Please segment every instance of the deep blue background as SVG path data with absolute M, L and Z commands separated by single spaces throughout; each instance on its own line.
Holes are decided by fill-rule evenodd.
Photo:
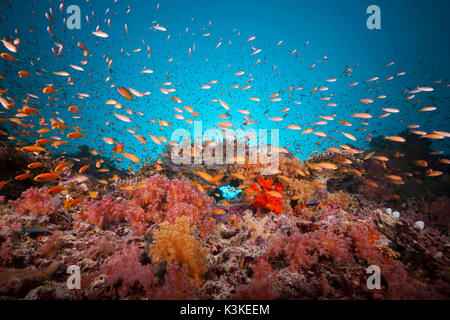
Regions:
M 87 1 L 65 1 L 65 7 L 71 4 L 80 4 L 82 16 L 81 30 L 67 30 L 61 20 L 68 15 L 59 13 L 59 2 L 10 0 L 11 7 L 1 1 L 1 37 L 14 36 L 14 30 L 18 29 L 21 42 L 18 53 L 12 55 L 21 60 L 16 63 L 0 61 L 0 73 L 8 77 L 0 82 L 19 107 L 27 92 L 39 95 L 41 103 L 33 106 L 41 109 L 40 117 L 62 117 L 68 125 L 80 127 L 87 138 L 71 142 L 71 147 L 83 144 L 110 155 L 113 146 L 103 143 L 103 136 L 125 143 L 126 150 L 144 159 L 157 156 L 161 148 L 152 142 L 148 134 L 169 137 L 173 129 L 191 127 L 186 122 L 175 119 L 173 107 L 192 106 L 200 115 L 204 129 L 215 127 L 222 120 L 216 116 L 227 111 L 211 99 L 220 98 L 231 106 L 230 120 L 238 128 L 245 121 L 237 110 L 247 108 L 258 123 L 253 128 L 280 128 L 281 144 L 304 158 L 314 150 L 322 150 L 333 145 L 353 143 L 358 148 L 367 148 L 366 135 L 396 135 L 410 124 L 418 123 L 423 131 L 441 130 L 450 131 L 448 122 L 449 72 L 449 1 L 363 1 L 242 0 L 224 1 L 199 0 L 159 1 L 161 7 L 156 11 L 157 1 Z M 318 120 L 319 116 L 336 114 L 335 121 L 315 128 L 332 136 L 333 140 L 284 129 L 289 124 L 302 125 L 302 131 Z M 366 26 L 366 7 L 376 3 L 381 9 L 381 30 L 369 30 Z M 130 102 L 119 96 L 111 84 L 133 88 L 142 92 L 151 91 L 151 95 Z M 52 82 L 62 98 L 47 107 L 48 98 L 39 89 Z M 122 122 L 111 115 L 115 112 L 125 114 L 125 108 L 144 112 L 144 116 L 132 114 L 133 123 Z M 429 93 L 418 93 L 414 99 L 405 102 L 404 90 L 412 90 L 419 86 L 430 86 L 436 90 Z M 49 23 L 43 14 L 51 8 L 55 11 L 56 25 L 51 27 L 57 39 L 52 39 L 45 29 Z M 353 112 L 369 112 L 374 116 L 367 126 L 360 126 L 361 120 L 350 117 Z M 55 76 L 52 71 L 69 71 L 75 82 L 74 86 L 66 86 L 66 78 Z M 176 92 L 170 95 L 163 94 L 158 90 L 165 81 L 173 82 Z M 80 106 L 82 119 L 72 119 L 67 107 L 74 104 Z M 383 107 L 399 108 L 401 112 L 379 120 Z M 61 59 L 50 51 L 56 40 L 65 46 Z M 286 107 L 292 108 L 283 122 L 274 123 L 267 118 L 285 115 L 279 112 Z M 91 35 L 97 25 L 110 35 L 104 39 Z M 140 144 L 126 128 L 147 137 L 147 145 Z M 119 110 L 104 104 L 109 99 L 116 99 L 125 107 Z M 243 88 L 249 78 L 254 78 L 251 89 L 246 91 L 230 88 L 236 84 Z M 83 73 L 70 68 L 69 64 L 81 66 L 80 60 L 89 60 Z M 88 47 L 90 56 L 86 58 L 76 44 L 79 40 Z M 170 121 L 174 126 L 162 129 L 152 119 Z M 18 79 L 18 70 L 26 70 L 34 75 L 28 79 Z M 440 141 L 433 143 L 434 149 L 448 149 L 448 143 Z M 270 102 L 268 95 L 279 92 L 282 102 Z M 417 112 L 420 108 L 431 105 L 438 107 L 434 112 Z M 199 90 L 200 86 L 217 79 L 211 90 Z M 168 28 L 167 33 L 150 29 L 158 23 Z M 104 56 L 112 57 L 112 73 L 108 72 Z M 354 143 L 342 135 L 342 131 L 353 134 L 358 140 Z M 354 125 L 349 128 L 336 123 L 339 118 L 348 121 Z M 311 94 L 313 87 L 329 87 L 328 91 Z M 407 73 L 388 82 L 381 81 L 399 72 Z M 372 98 L 375 102 L 367 106 L 358 101 L 362 98 Z M 350 77 L 342 73 L 349 65 L 354 70 Z M 89 93 L 90 98 L 80 100 L 76 93 Z M 182 106 L 171 100 L 172 95 L 184 100 Z M 51 133 L 45 136 L 64 136 L 70 131 Z M 252 45 L 263 51 L 251 57 Z M 154 70 L 154 74 L 140 74 L 144 67 Z M 196 48 L 189 60 L 187 51 L 195 43 Z M 289 86 L 305 88 L 300 91 L 286 91 Z M 335 94 L 330 101 L 319 100 L 331 93 Z M 147 44 L 152 48 L 151 59 L 147 58 Z M 365 81 L 376 76 L 381 80 L 377 83 Z M 360 85 L 350 88 L 346 86 L 356 80 Z M 108 28 L 104 19 L 111 18 L 112 27 Z M 246 75 L 238 77 L 233 73 L 244 70 Z M 252 102 L 248 97 L 259 97 L 261 102 Z M 325 82 L 329 78 L 339 78 L 335 83 Z M 336 107 L 325 106 L 329 101 L 337 103 Z M 387 95 L 387 99 L 374 99 L 377 95 Z M 128 25 L 129 35 L 125 34 L 124 23 Z M 251 36 L 257 37 L 254 41 L 244 42 Z M 22 140 L 37 137 L 18 136 Z M 296 48 L 299 55 L 289 55 Z M 104 79 L 109 76 L 112 80 L 105 84 Z M 71 150 L 67 146 L 56 152 Z M 417 105 L 411 103 L 418 99 L 422 100 Z M 396 61 L 392 66 L 386 67 L 390 61 Z M 130 52 L 141 47 L 142 52 Z M 36 116 L 33 123 L 39 128 Z M 126 159 L 123 163 L 126 167 L 130 162 Z M 214 49 L 221 40 L 223 45 Z M 260 57 L 262 62 L 253 66 Z M 107 7 L 111 11 L 104 17 Z M 90 26 L 86 21 L 86 14 L 90 20 Z M 282 46 L 275 46 L 282 39 Z M 184 111 L 186 118 L 193 118 Z M 126 14 L 129 5 L 131 12 Z

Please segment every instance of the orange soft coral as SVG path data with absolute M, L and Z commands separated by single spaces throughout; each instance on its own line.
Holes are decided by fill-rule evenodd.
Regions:
M 270 194 L 270 191 L 276 191 L 281 195 L 283 188 L 281 183 L 274 183 L 274 181 L 268 178 L 264 179 L 262 176 L 257 179 L 259 187 L 254 183 L 250 185 L 250 188 L 258 194 L 254 200 L 254 205 L 258 208 L 264 208 L 268 209 L 273 212 L 278 213 L 282 213 L 281 206 L 282 201 L 281 199 Z
M 203 281 L 200 277 L 208 270 L 202 265 L 208 252 L 193 235 L 195 229 L 190 224 L 188 216 L 182 216 L 177 218 L 173 225 L 167 221 L 160 224 L 160 229 L 154 232 L 154 240 L 150 248 L 150 255 L 153 261 L 166 260 L 169 265 L 176 263 L 180 264 L 186 269 L 188 276 L 192 278 L 195 284 L 200 285 Z

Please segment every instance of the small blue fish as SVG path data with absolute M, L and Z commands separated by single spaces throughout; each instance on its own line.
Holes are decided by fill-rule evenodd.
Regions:
M 29 233 L 34 233 L 45 232 L 49 232 L 49 230 L 47 229 L 22 229 L 22 232 Z

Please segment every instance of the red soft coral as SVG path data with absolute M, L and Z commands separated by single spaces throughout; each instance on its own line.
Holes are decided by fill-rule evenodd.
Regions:
M 48 189 L 45 187 L 41 188 L 30 188 L 25 191 L 21 194 L 21 198 L 14 200 L 10 200 L 8 203 L 11 209 L 20 214 L 30 213 L 34 214 L 41 213 L 39 214 L 50 215 L 57 213 L 57 205 L 54 198 L 47 194 Z
M 281 183 L 274 183 L 274 181 L 268 178 L 264 179 L 261 175 L 257 181 L 260 188 L 255 184 L 251 184 L 250 187 L 253 191 L 257 192 L 257 196 L 254 200 L 254 205 L 258 208 L 264 208 L 268 209 L 273 212 L 278 213 L 282 213 L 281 205 L 282 201 L 281 198 L 273 196 L 274 195 L 269 194 L 269 191 L 275 191 L 281 194 L 283 190 Z M 261 192 L 260 187 L 262 190 Z

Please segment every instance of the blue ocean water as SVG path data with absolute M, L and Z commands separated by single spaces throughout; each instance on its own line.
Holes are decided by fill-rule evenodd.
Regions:
M 19 37 L 18 53 L 13 54 L 17 62 L 0 61 L 0 71 L 7 79 L 0 79 L 0 85 L 21 106 L 28 93 L 39 97 L 30 99 L 29 105 L 40 110 L 39 115 L 22 121 L 35 124 L 35 128 L 28 128 L 29 135 L 11 133 L 20 141 L 34 141 L 39 119 L 62 118 L 71 129 L 48 133 L 43 137 L 58 136 L 70 142 L 53 152 L 76 152 L 76 147 L 84 144 L 111 158 L 113 145 L 105 144 L 103 136 L 125 144 L 125 150 L 144 160 L 157 157 L 163 147 L 151 141 L 149 134 L 158 137 L 165 136 L 170 141 L 172 131 L 181 127 L 192 131 L 192 125 L 174 117 L 176 107 L 190 106 L 200 115 L 194 119 L 186 110 L 182 114 L 188 119 L 202 122 L 203 131 L 216 127 L 222 121 L 233 122 L 234 128 L 279 129 L 280 144 L 303 159 L 317 151 L 323 151 L 328 147 L 349 144 L 359 149 L 368 148 L 367 135 L 397 135 L 411 124 L 420 124 L 420 130 L 431 132 L 437 130 L 448 132 L 449 68 L 448 14 L 450 7 L 449 1 L 368 1 L 362 0 L 346 1 L 258 0 L 225 1 L 187 0 L 167 1 L 65 1 L 62 14 L 59 1 L 35 1 L 16 0 L 1 2 L 1 38 Z M 69 30 L 63 23 L 63 18 L 71 16 L 64 11 L 70 5 L 78 5 L 81 10 L 81 30 Z M 366 25 L 368 5 L 378 5 L 381 11 L 381 30 L 369 30 Z M 124 99 L 115 90 L 121 86 L 152 94 L 131 101 Z M 52 102 L 41 90 L 50 83 L 59 92 L 50 96 L 60 99 Z M 351 117 L 352 113 L 369 113 L 373 115 L 366 126 L 361 124 L 362 120 Z M 72 141 L 64 136 L 77 127 L 86 137 Z M 433 87 L 434 91 L 416 93 L 412 99 L 406 100 L 409 91 L 419 87 Z M 326 138 L 300 133 L 308 127 L 328 134 Z M 236 110 L 250 110 L 249 118 L 258 122 L 245 127 L 243 115 Z M 231 106 L 227 121 L 217 116 L 228 111 L 213 99 L 219 99 Z M 433 149 L 449 151 L 448 141 L 433 141 Z M 68 71 L 74 84 L 67 85 L 67 77 L 55 76 L 53 71 Z M 395 108 L 401 111 L 379 119 L 383 108 Z M 325 125 L 314 125 L 321 116 L 335 116 Z M 98 27 L 110 36 L 102 39 L 92 34 Z M 112 98 L 124 106 L 119 110 L 105 103 Z M 141 144 L 128 129 L 147 138 L 147 144 Z M 79 119 L 66 109 L 72 105 L 79 106 Z M 54 14 L 54 26 L 44 15 L 51 7 Z M 19 69 L 32 73 L 32 78 L 18 78 Z M 114 117 L 114 113 L 128 116 L 133 122 L 124 122 Z M 59 58 L 50 49 L 59 48 L 55 43 L 65 46 Z M 290 124 L 302 126 L 301 132 L 285 129 Z M 435 106 L 437 110 L 429 112 L 418 112 L 424 106 Z M 269 95 L 279 93 L 280 101 L 271 103 Z M 81 41 L 88 49 L 88 56 L 76 45 Z M 356 136 L 356 142 L 344 137 L 342 131 Z M 159 88 L 175 88 L 175 92 L 163 94 Z M 117 164 L 125 168 L 133 162 L 126 159 Z M 353 123 L 350 128 L 338 123 L 339 119 Z M 216 79 L 208 91 L 199 88 Z M 173 126 L 161 127 L 158 120 L 170 122 Z M 374 99 L 373 103 L 365 105 L 359 99 Z M 154 70 L 153 74 L 141 74 L 143 68 Z M 85 71 L 76 71 L 70 65 L 83 66 Z M 154 30 L 157 24 L 166 27 L 167 31 Z M 281 122 L 270 121 L 274 117 L 285 117 Z M 181 105 L 172 100 L 173 95 L 181 99 Z M 113 61 L 109 72 L 106 57 Z M 80 99 L 79 93 L 89 94 L 87 98 Z M 51 27 L 53 39 L 45 29 Z M 258 97 L 261 101 L 251 101 L 249 97 Z M 326 86 L 326 91 L 311 91 Z M 250 83 L 251 89 L 239 90 Z M 236 76 L 237 71 L 244 71 L 244 75 Z M 366 81 L 377 76 L 379 81 Z M 251 55 L 256 49 L 262 49 L 259 53 Z M 336 82 L 326 82 L 331 78 L 336 78 Z M 320 99 L 331 95 L 329 101 Z M 386 94 L 384 100 L 375 98 Z M 351 74 L 344 73 L 350 66 Z M 383 81 L 393 75 L 393 80 Z M 303 90 L 287 90 L 291 87 Z M 164 86 L 165 81 L 173 84 Z M 358 85 L 349 87 L 355 81 Z

